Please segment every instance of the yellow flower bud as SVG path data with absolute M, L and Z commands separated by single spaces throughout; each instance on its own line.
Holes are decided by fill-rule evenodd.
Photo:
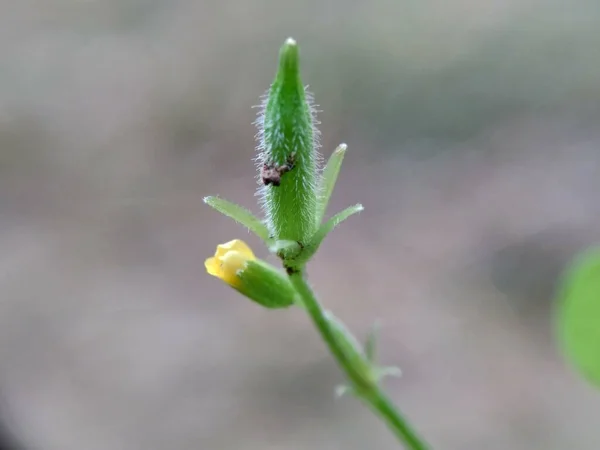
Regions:
M 257 259 L 251 249 L 242 240 L 237 239 L 218 245 L 214 256 L 205 260 L 205 266 L 208 273 L 222 280 L 247 297 L 265 307 L 273 309 L 290 307 L 294 302 L 296 294 L 287 276 L 266 262 Z
M 245 242 L 239 239 L 235 239 L 226 243 L 218 245 L 214 257 L 206 259 L 205 264 L 206 269 L 209 274 L 221 279 L 233 287 L 239 287 L 241 282 L 239 274 L 246 266 L 248 261 L 252 261 L 256 260 L 255 255 Z

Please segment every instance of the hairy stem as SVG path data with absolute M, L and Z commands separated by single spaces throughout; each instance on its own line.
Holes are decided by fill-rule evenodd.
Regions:
M 377 415 L 381 418 L 404 446 L 409 450 L 430 450 L 429 445 L 424 442 L 378 385 L 365 377 L 364 370 L 356 365 L 354 361 L 346 354 L 337 339 L 324 311 L 306 280 L 301 270 L 290 275 L 290 280 L 301 298 L 304 306 L 324 341 L 353 386 L 355 394 Z

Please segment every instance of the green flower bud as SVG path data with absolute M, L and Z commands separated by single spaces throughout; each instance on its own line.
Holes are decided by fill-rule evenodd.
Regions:
M 280 50 L 278 71 L 267 95 L 257 122 L 258 130 L 258 161 L 260 189 L 259 194 L 266 217 L 266 222 L 273 239 L 293 241 L 302 243 L 307 242 L 317 229 L 318 189 L 318 132 L 315 127 L 315 110 L 312 105 L 312 100 L 301 81 L 299 67 L 298 47 L 295 41 L 289 37 Z
M 241 285 L 236 289 L 249 298 L 267 308 L 276 309 L 289 307 L 295 303 L 296 293 L 290 282 L 288 277 L 271 265 L 261 260 L 248 261 L 244 270 L 240 271 L 239 276 L 241 280 Z

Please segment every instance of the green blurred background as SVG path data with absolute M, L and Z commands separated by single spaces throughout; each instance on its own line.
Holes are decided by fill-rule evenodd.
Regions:
M 572 255 L 600 238 L 600 55 L 599 51 L 600 3 L 596 0 L 436 0 L 376 1 L 170 0 L 0 0 L 0 387 L 4 420 L 31 450 L 177 450 L 216 449 L 273 450 L 399 448 L 385 428 L 350 398 L 334 401 L 334 388 L 342 377 L 301 311 L 265 312 L 204 273 L 203 262 L 219 243 L 241 236 L 266 257 L 255 238 L 201 203 L 204 195 L 220 195 L 255 209 L 253 108 L 273 77 L 279 45 L 290 35 L 300 43 L 304 78 L 320 104 L 324 154 L 346 141 L 350 149 L 332 203 L 333 210 L 361 201 L 367 209 L 330 236 L 310 268 L 310 278 L 325 304 L 362 337 L 376 318 L 383 318 L 382 360 L 402 367 L 404 376 L 387 384 L 392 396 L 436 449 L 465 450 L 600 449 L 600 396 L 567 368 L 554 346 L 551 325 L 552 298 L 558 275 Z

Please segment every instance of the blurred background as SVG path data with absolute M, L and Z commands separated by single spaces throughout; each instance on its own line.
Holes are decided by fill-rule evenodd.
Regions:
M 254 109 L 274 75 L 279 46 L 291 35 L 300 43 L 304 79 L 320 104 L 324 155 L 345 141 L 350 149 L 331 205 L 333 211 L 360 201 L 367 209 L 331 234 L 310 269 L 310 279 L 326 305 L 362 337 L 376 319 L 382 318 L 381 360 L 402 367 L 404 376 L 386 383 L 393 398 L 435 449 L 466 450 L 599 449 L 600 395 L 565 367 L 552 335 L 552 306 L 557 277 L 574 254 L 600 239 L 600 56 L 598 46 L 600 3 L 596 0 L 437 0 L 375 1 L 172 0 L 0 0 L 0 409 L 7 449 L 74 450 L 159 450 L 218 449 L 273 450 L 399 448 L 387 429 L 351 398 L 333 399 L 341 375 L 302 311 L 264 311 L 205 273 L 203 263 L 219 243 L 241 236 L 267 258 L 255 237 L 201 203 L 204 195 L 220 195 L 255 210 Z

